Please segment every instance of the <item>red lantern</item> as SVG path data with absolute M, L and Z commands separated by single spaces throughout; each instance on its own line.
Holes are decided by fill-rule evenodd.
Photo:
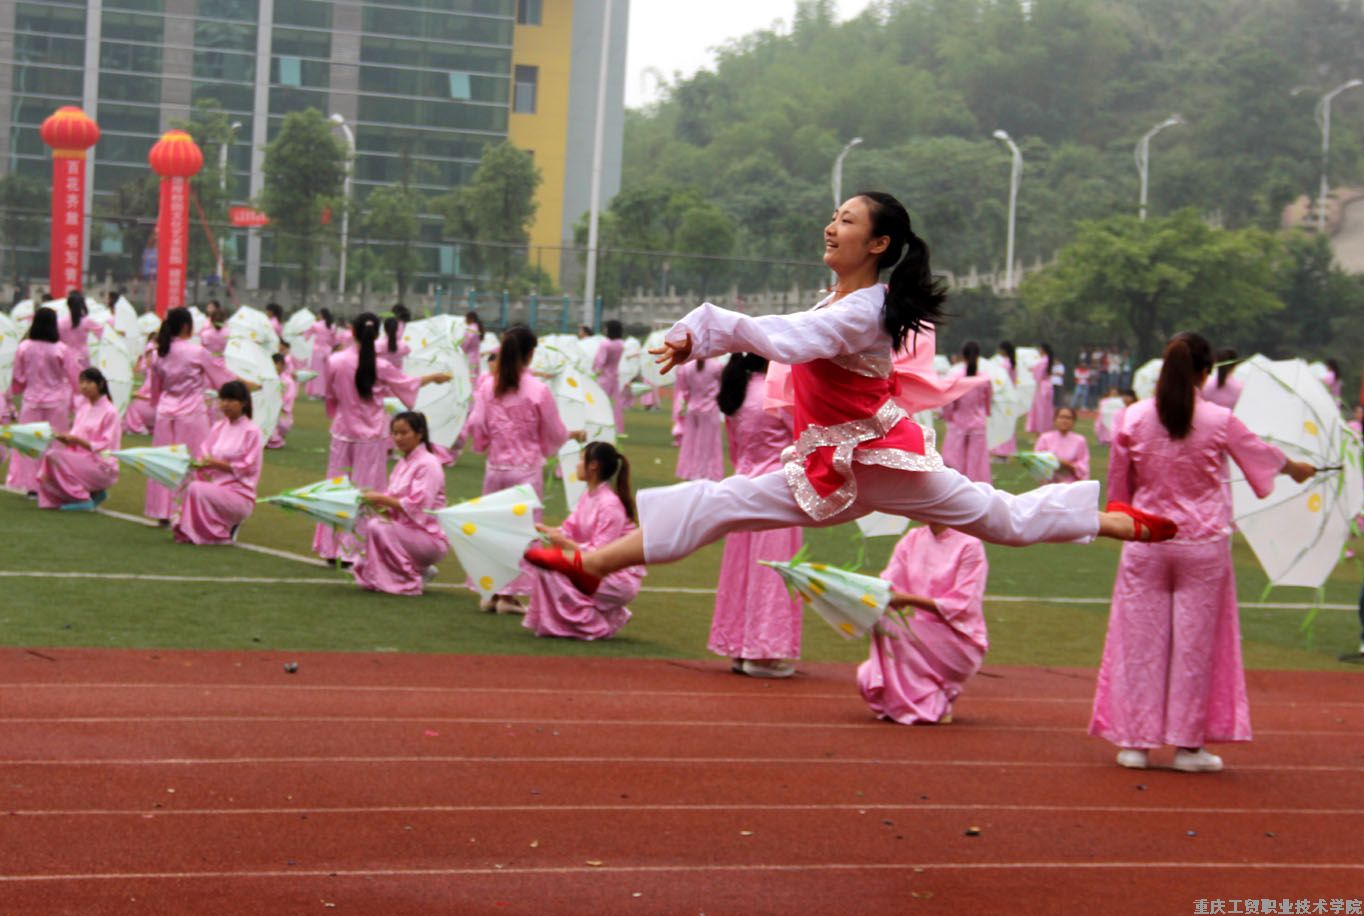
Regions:
M 201 169 L 204 161 L 202 152 L 189 134 L 178 129 L 166 133 L 151 149 L 148 160 L 154 172 L 161 177 L 159 218 L 157 226 L 158 240 L 156 312 L 163 317 L 171 309 L 184 304 L 187 275 L 189 208 L 189 179 Z
M 80 288 L 83 275 L 85 248 L 85 191 L 87 150 L 99 140 L 100 130 L 97 123 L 76 106 L 63 106 L 44 121 L 40 129 L 40 135 L 45 144 L 53 148 L 52 218 L 50 239 L 49 288 L 53 297 L 64 298 L 71 290 Z

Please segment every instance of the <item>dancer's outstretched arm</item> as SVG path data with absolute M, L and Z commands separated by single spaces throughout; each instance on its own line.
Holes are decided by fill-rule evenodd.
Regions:
M 750 316 L 706 303 L 686 315 L 668 333 L 665 339 L 675 346 L 690 338 L 689 357 L 695 359 L 705 359 L 728 353 L 749 352 L 789 365 L 882 349 L 889 355 L 890 343 L 881 321 L 882 297 L 872 292 L 860 290 L 824 308 L 786 315 Z

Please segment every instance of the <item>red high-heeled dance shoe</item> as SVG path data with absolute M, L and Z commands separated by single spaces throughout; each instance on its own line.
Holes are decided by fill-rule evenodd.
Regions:
M 1105 511 L 1121 513 L 1133 519 L 1136 535 L 1135 540 L 1139 542 L 1152 543 L 1167 541 L 1172 539 L 1178 534 L 1178 525 L 1171 519 L 1145 512 L 1123 502 L 1109 501 Z M 1149 532 L 1150 537 L 1144 540 L 1142 536 L 1143 530 Z
M 540 546 L 527 549 L 523 557 L 532 565 L 564 574 L 577 590 L 588 596 L 594 595 L 601 583 L 601 578 L 587 573 L 583 569 L 581 552 L 576 550 L 571 559 L 560 548 L 551 546 Z

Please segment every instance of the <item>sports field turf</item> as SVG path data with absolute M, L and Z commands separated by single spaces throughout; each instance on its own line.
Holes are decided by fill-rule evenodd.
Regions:
M 41 511 L 20 496 L 0 492 L 0 644 L 23 646 L 94 646 L 566 655 L 703 658 L 722 547 L 714 545 L 681 563 L 651 569 L 640 597 L 630 605 L 636 616 L 615 639 L 600 643 L 535 638 L 516 618 L 479 613 L 474 595 L 457 587 L 463 577 L 452 555 L 442 565 L 437 588 L 421 598 L 397 598 L 365 592 L 352 585 L 349 574 L 239 548 L 198 548 L 172 544 L 169 533 L 112 517 Z M 1119 545 L 1101 542 L 1093 546 L 1045 545 L 1022 549 L 991 547 L 987 610 L 993 664 L 1093 667 L 1100 655 Z M 1238 537 L 1235 552 L 1241 596 L 1245 662 L 1249 667 L 1345 669 L 1336 656 L 1358 645 L 1358 622 L 1352 609 L 1359 594 L 1360 562 L 1341 563 L 1325 591 L 1323 609 L 1308 637 L 1299 628 L 1316 595 L 1303 589 L 1275 589 L 1263 601 L 1299 605 L 1291 608 L 1258 607 L 1266 581 L 1248 548 Z M 326 471 L 327 423 L 318 402 L 300 401 L 287 449 L 267 451 L 260 493 L 266 495 L 320 479 Z M 665 412 L 630 411 L 622 447 L 631 460 L 636 488 L 671 483 L 675 458 Z M 302 555 L 309 554 L 312 525 L 302 517 L 262 505 L 242 529 L 241 543 Z M 845 640 L 807 612 L 803 658 L 822 661 L 853 661 L 865 655 L 865 642 Z M 861 542 L 853 525 L 806 533 L 812 558 L 843 565 L 856 562 Z M 450 502 L 479 494 L 483 471 L 482 456 L 467 453 L 446 477 Z M 142 476 L 126 468 L 105 509 L 140 516 L 144 489 Z M 995 465 L 996 484 L 1016 491 L 1032 485 L 1020 467 Z M 866 544 L 866 571 L 880 571 L 894 540 L 879 537 Z M 562 489 L 556 484 L 549 489 L 546 517 L 554 522 L 564 516 Z M 1091 440 L 1093 472 L 1101 480 L 1106 472 L 1106 451 Z M 126 437 L 124 446 L 148 444 L 143 437 Z

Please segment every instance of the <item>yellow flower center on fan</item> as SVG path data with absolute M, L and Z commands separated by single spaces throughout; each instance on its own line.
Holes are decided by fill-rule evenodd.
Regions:
M 856 632 L 854 626 L 850 623 L 845 622 L 839 626 L 840 630 L 849 636 L 854 636 Z
M 594 399 L 591 393 L 586 393 L 586 402 L 590 405 L 595 403 Z
M 810 590 L 816 595 L 823 595 L 827 590 L 827 586 L 819 580 L 815 579 L 811 579 L 809 583 Z
M 569 377 L 565 380 L 570 387 L 579 387 L 579 383 L 574 377 Z
M 1308 497 L 1308 508 L 1310 512 L 1316 513 L 1321 511 L 1323 503 L 1322 495 L 1318 493 L 1315 493 Z
M 471 522 L 466 522 L 461 529 L 466 536 L 473 536 L 477 530 L 477 526 Z
M 494 585 L 493 579 L 489 576 L 484 576 L 480 578 L 479 583 L 480 587 L 485 590 L 491 590 Z
M 1313 420 L 1306 420 L 1303 425 L 1306 432 L 1310 435 L 1319 435 L 1319 429 Z
M 334 484 L 341 485 L 344 481 L 344 477 L 335 477 L 330 481 Z
M 468 505 L 477 505 L 480 501 L 482 497 L 475 497 L 467 501 Z
M 808 604 L 813 600 L 812 596 L 808 595 L 803 591 L 797 590 L 797 593 L 804 603 Z
M 527 511 L 527 506 L 524 504 L 515 504 L 512 510 L 514 515 L 519 516 L 524 516 Z
M 810 568 L 819 571 L 824 571 L 828 568 L 826 564 L 820 563 L 809 563 Z
M 12 440 L 13 436 L 12 432 L 6 429 L 1 435 L 0 433 L 0 438 L 7 440 Z
M 45 435 L 40 431 L 35 431 L 33 434 L 35 439 L 42 439 Z
M 339 510 L 337 513 L 337 517 L 341 519 L 347 519 L 351 516 L 344 510 Z
M 879 607 L 879 604 L 871 594 L 864 594 L 860 599 L 862 603 L 869 607 L 874 609 Z

